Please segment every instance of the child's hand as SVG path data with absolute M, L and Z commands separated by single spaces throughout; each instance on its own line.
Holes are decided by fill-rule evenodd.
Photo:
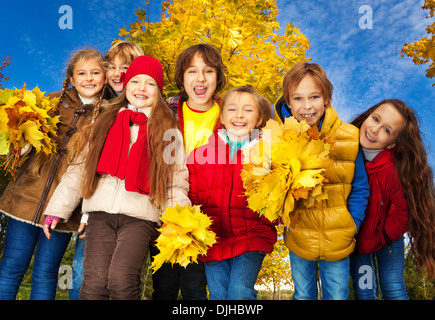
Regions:
M 27 142 L 24 148 L 21 149 L 21 155 L 19 156 L 23 157 L 26 156 L 29 152 L 31 150 L 32 146 L 29 142 Z
M 51 237 L 51 230 L 55 229 L 59 220 L 59 218 L 57 217 L 51 216 L 47 216 L 44 223 L 43 229 L 46 236 L 49 240 Z
M 85 239 L 86 235 L 86 232 L 84 232 L 81 234 L 80 234 L 84 229 L 87 224 L 88 223 L 82 223 L 84 222 L 80 223 L 80 225 L 78 229 L 79 238 L 81 239 Z

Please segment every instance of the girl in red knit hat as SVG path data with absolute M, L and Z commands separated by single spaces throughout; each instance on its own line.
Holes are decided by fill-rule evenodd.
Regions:
M 121 74 L 127 71 L 128 67 L 135 58 L 144 54 L 142 50 L 137 43 L 126 41 L 120 41 L 111 46 L 104 56 L 104 61 L 107 66 L 106 75 L 107 84 L 106 84 L 102 98 L 110 102 L 122 93 L 123 84 L 120 80 Z M 83 266 L 85 237 L 85 228 L 83 231 L 77 235 L 75 246 L 75 251 L 72 266 L 72 288 L 69 289 L 69 300 L 79 300 L 79 296 L 83 275 Z M 81 220 L 85 226 L 86 225 L 88 214 L 83 214 Z
M 356 299 L 378 299 L 378 285 L 383 299 L 394 300 L 408 299 L 404 278 L 405 251 L 404 234 L 408 231 L 410 242 L 409 254 L 414 258 L 419 269 L 427 271 L 428 281 L 435 278 L 435 212 L 433 174 L 427 160 L 427 154 L 422 142 L 417 118 L 413 111 L 403 101 L 396 99 L 383 100 L 370 108 L 355 119 L 352 124 L 360 128 L 360 143 L 363 149 L 366 162 L 365 166 L 368 174 L 371 191 L 365 215 L 357 237 L 357 249 L 351 256 L 351 271 Z
M 166 208 L 178 204 L 182 206 L 191 203 L 187 197 L 188 185 L 188 175 L 183 147 L 176 148 L 171 162 L 166 160 L 164 151 L 173 141 L 164 138 L 165 132 L 171 131 L 177 145 L 183 146 L 183 139 L 172 111 L 168 108 L 162 95 L 163 81 L 163 70 L 159 61 L 153 57 L 139 56 L 131 64 L 123 78 L 123 92 L 108 105 L 94 124 L 88 126 L 74 143 L 70 151 L 71 164 L 61 181 L 45 211 L 44 215 L 57 217 L 62 221 L 67 220 L 76 204 L 83 198 L 82 211 L 89 214 L 87 226 L 84 263 L 84 276 L 79 299 L 140 299 L 140 273 L 150 244 L 157 236 L 156 228 L 160 225 L 160 215 Z M 44 228 L 48 238 L 56 223 L 55 219 L 51 225 Z

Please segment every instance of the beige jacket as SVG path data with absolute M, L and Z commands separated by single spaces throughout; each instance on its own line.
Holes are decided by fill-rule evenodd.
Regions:
M 101 177 L 97 188 L 93 195 L 88 199 L 83 199 L 82 210 L 84 214 L 96 211 L 101 211 L 114 214 L 123 214 L 140 219 L 152 221 L 160 224 L 160 219 L 161 212 L 152 205 L 148 196 L 135 192 L 125 191 L 125 181 L 106 174 Z M 84 165 L 78 161 L 79 164 L 71 164 L 62 178 L 44 212 L 44 215 L 49 215 L 61 218 L 60 222 L 68 221 L 74 209 L 81 200 L 81 192 L 80 187 L 83 175 L 82 174 Z M 163 210 L 176 204 L 183 206 L 191 203 L 187 196 L 189 187 L 187 166 L 183 147 L 177 147 L 175 155 L 172 159 L 175 163 L 172 190 L 168 189 L 168 200 L 166 206 Z M 183 138 L 181 133 L 178 129 L 174 129 L 172 133 L 175 137 L 175 141 L 171 145 L 183 146 Z M 131 133 L 130 146 L 136 141 L 139 127 L 133 124 L 130 128 Z

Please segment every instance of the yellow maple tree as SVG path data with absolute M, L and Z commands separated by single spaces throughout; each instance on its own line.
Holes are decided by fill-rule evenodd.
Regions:
M 249 84 L 272 101 L 274 101 L 282 89 L 282 81 L 285 74 L 294 64 L 307 60 L 305 54 L 309 47 L 309 40 L 290 22 L 282 28 L 277 20 L 278 11 L 276 1 L 271 0 L 173 0 L 162 2 L 162 13 L 160 22 L 149 22 L 146 9 L 140 9 L 135 14 L 137 18 L 130 26 L 120 29 L 119 36 L 139 44 L 147 55 L 153 56 L 159 59 L 164 67 L 165 75 L 164 92 L 169 96 L 176 94 L 178 90 L 173 79 L 176 60 L 181 51 L 193 45 L 200 43 L 208 43 L 217 47 L 228 70 L 226 75 L 228 80 L 226 88 L 241 85 Z
M 290 263 L 288 258 L 289 252 L 287 247 L 285 246 L 283 238 L 283 226 L 282 224 L 277 227 L 278 233 L 278 241 L 274 245 L 274 249 L 271 253 L 266 255 L 263 261 L 262 268 L 257 278 L 256 285 L 267 287 L 272 287 L 273 291 L 273 299 L 276 299 L 276 293 L 285 286 L 293 287 L 293 282 L 291 274 Z
M 430 63 L 428 68 L 426 71 L 426 76 L 429 78 L 435 78 L 435 21 L 433 23 L 427 26 L 426 30 L 429 37 L 423 37 L 415 42 L 410 44 L 406 43 L 400 50 L 402 57 L 407 56 L 413 58 L 413 62 L 418 65 L 423 64 Z M 435 0 L 425 0 L 424 4 L 421 8 L 425 10 L 429 10 L 429 15 L 425 18 L 433 18 L 435 15 Z M 431 86 L 435 86 L 435 83 Z

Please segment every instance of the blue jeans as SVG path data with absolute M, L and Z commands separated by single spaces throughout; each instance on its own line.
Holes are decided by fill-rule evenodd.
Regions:
M 11 218 L 8 222 L 5 239 L 3 256 L 0 262 L 0 300 L 15 300 L 16 296 L 23 277 L 27 270 L 35 248 L 32 277 L 30 300 L 51 300 L 55 299 L 58 280 L 58 272 L 62 259 L 71 237 L 71 233 L 52 232 L 52 237 L 49 241 L 45 235 L 42 228 Z
M 248 252 L 239 256 L 219 261 L 205 263 L 205 271 L 209 290 L 210 300 L 256 300 L 257 296 L 257 292 L 254 288 L 265 254 L 264 252 Z
M 383 299 L 390 300 L 408 300 L 404 277 L 404 264 L 405 260 L 404 255 L 404 237 L 392 242 L 391 246 L 386 246 L 374 253 L 370 254 L 359 254 L 355 253 L 351 255 L 350 271 L 353 281 L 355 299 L 360 300 L 374 300 L 378 299 L 378 285 Z
M 79 296 L 80 290 L 82 284 L 83 276 L 83 267 L 84 253 L 85 239 L 80 239 L 78 233 L 75 248 L 75 254 L 73 259 L 72 268 L 73 274 L 72 285 L 72 289 L 69 290 L 69 300 L 79 300 Z
M 290 257 L 291 270 L 295 288 L 293 300 L 316 300 L 318 296 L 317 281 L 317 264 L 319 269 L 321 284 L 323 300 L 347 300 L 349 295 L 349 289 L 348 285 L 349 277 L 349 257 L 335 262 L 329 262 L 324 260 L 314 261 L 307 260 L 300 257 L 290 251 L 289 257 Z

